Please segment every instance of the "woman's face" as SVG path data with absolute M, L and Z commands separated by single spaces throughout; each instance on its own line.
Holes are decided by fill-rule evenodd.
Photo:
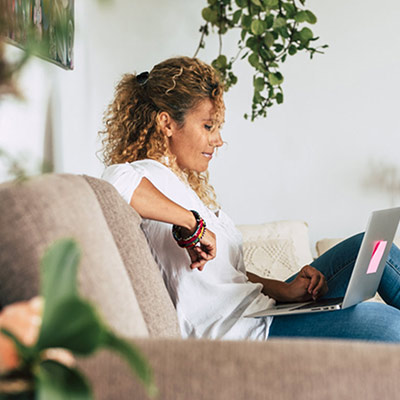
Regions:
M 187 169 L 198 172 L 203 172 L 208 169 L 208 165 L 213 155 L 215 148 L 222 146 L 223 142 L 220 135 L 221 121 L 215 121 L 215 109 L 214 105 L 210 99 L 205 99 L 187 113 L 183 126 L 179 128 L 173 120 L 167 133 L 170 151 L 176 156 L 178 166 L 182 169 Z

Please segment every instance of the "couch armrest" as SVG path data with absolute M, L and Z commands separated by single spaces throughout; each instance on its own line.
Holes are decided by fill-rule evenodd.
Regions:
M 201 400 L 269 399 L 280 400 L 305 399 L 309 400 L 382 399 L 397 398 L 400 392 L 400 381 L 396 378 L 400 367 L 400 346 L 360 342 L 301 340 L 272 340 L 265 342 L 250 342 L 160 339 L 141 339 L 134 341 L 147 357 L 154 370 L 156 382 L 160 392 L 159 399 L 166 400 Z M 93 357 L 79 362 L 94 384 L 96 399 L 147 399 L 143 389 L 137 379 L 133 377 L 124 362 L 116 356 L 107 351 L 102 351 Z

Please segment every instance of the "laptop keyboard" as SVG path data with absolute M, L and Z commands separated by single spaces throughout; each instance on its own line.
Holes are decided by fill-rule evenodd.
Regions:
M 297 310 L 314 308 L 319 307 L 325 307 L 333 305 L 339 304 L 343 301 L 344 297 L 336 297 L 338 298 L 334 298 L 320 299 L 316 301 L 297 307 L 296 307 L 291 310 Z

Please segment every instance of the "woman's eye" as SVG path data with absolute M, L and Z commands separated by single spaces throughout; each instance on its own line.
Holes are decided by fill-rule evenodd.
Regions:
M 204 125 L 205 129 L 206 129 L 210 131 L 212 130 L 213 126 L 211 125 L 206 125 L 208 124 Z

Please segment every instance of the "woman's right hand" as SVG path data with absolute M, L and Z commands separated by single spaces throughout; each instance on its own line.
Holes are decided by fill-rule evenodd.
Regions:
M 215 258 L 216 254 L 216 235 L 210 230 L 206 229 L 204 234 L 197 246 L 191 248 L 187 248 L 191 261 L 192 261 L 191 266 L 192 269 L 198 269 L 201 271 L 203 270 L 206 263 L 211 260 Z

